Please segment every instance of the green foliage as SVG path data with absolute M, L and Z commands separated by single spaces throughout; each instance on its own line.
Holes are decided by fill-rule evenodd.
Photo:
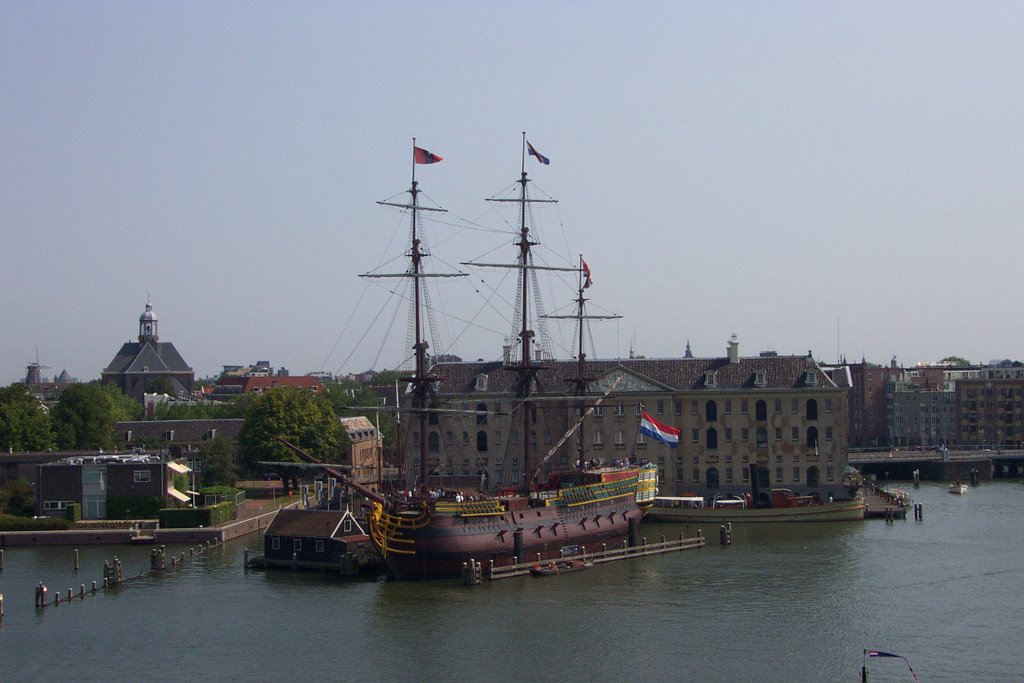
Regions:
M 219 485 L 217 486 L 208 486 L 201 488 L 198 492 L 203 495 L 236 495 L 240 490 L 232 486 L 225 486 Z
M 16 516 L 4 514 L 0 514 L 0 532 L 15 531 L 33 531 L 64 530 L 69 528 L 69 522 L 64 519 L 51 517 L 36 519 L 29 517 Z
M 276 439 L 281 437 L 315 457 L 328 462 L 338 462 L 342 430 L 327 398 L 294 387 L 278 387 L 259 394 L 253 394 L 246 407 L 245 422 L 238 438 L 246 462 L 252 469 L 259 469 L 258 461 L 297 462 L 300 458 L 291 450 Z
M 106 504 L 107 519 L 154 519 L 160 514 L 164 501 L 161 497 L 151 496 L 108 496 Z
M 94 383 L 74 384 L 65 389 L 51 412 L 58 448 L 72 450 L 110 449 L 115 447 L 112 430 L 115 422 L 133 420 L 141 417 L 143 410 L 142 406 L 124 395 L 114 385 Z
M 65 514 L 65 519 L 72 525 L 80 521 L 82 517 L 81 504 L 77 503 L 71 503 L 66 507 Z
M 370 409 L 352 409 L 351 406 L 364 407 L 376 406 L 378 402 L 377 396 L 372 389 L 353 381 L 348 380 L 325 386 L 325 395 L 337 415 L 341 417 L 350 417 L 361 416 L 366 417 L 374 424 L 378 424 L 386 448 L 394 445 L 394 432 L 395 428 L 394 415 L 390 413 L 383 413 Z M 399 374 L 392 371 L 378 374 L 378 379 L 385 377 L 386 382 L 393 384 Z M 346 436 L 343 448 L 347 449 L 349 445 Z
M 154 411 L 152 419 L 157 420 L 187 420 L 216 419 L 241 417 L 238 408 L 229 403 L 221 403 L 209 401 L 199 402 L 174 404 L 166 403 L 159 404 Z
M 228 487 L 232 486 L 237 478 L 237 471 L 235 455 L 235 450 L 230 441 L 222 436 L 217 436 L 203 444 L 201 451 L 204 465 L 203 483 L 208 486 L 215 486 L 220 485 Z
M 34 488 L 26 478 L 20 478 L 8 482 L 0 488 L 0 513 L 16 516 L 31 517 L 35 514 L 36 509 Z
M 972 364 L 969 361 L 961 357 L 955 356 L 949 356 L 942 359 L 941 362 L 946 363 L 950 363 L 956 366 L 961 366 L 968 367 Z
M 14 384 L 9 387 L 0 388 L 0 449 L 18 451 L 46 451 L 56 447 L 56 440 L 52 430 L 50 417 L 28 391 L 24 384 Z
M 168 528 L 191 528 L 219 526 L 234 520 L 237 511 L 233 502 L 227 501 L 209 506 L 198 508 L 184 508 L 180 509 L 166 508 L 159 511 L 159 518 L 161 527 Z
M 164 377 L 147 378 L 145 385 L 145 392 L 152 394 L 165 394 L 174 397 L 176 392 L 170 380 Z

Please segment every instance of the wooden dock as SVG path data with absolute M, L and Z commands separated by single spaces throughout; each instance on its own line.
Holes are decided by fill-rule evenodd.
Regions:
M 862 489 L 866 504 L 865 518 L 906 519 L 907 509 L 911 504 L 910 495 L 900 489 L 885 489 L 872 485 L 865 485 Z
M 686 538 L 681 534 L 678 539 L 666 540 L 663 535 L 660 542 L 648 543 L 646 537 L 639 545 L 629 546 L 624 542 L 622 546 L 609 549 L 603 548 L 594 552 L 584 552 L 564 559 L 574 559 L 592 561 L 595 565 L 611 562 L 704 547 L 706 539 L 698 529 L 698 537 Z M 482 578 L 494 580 L 526 575 L 530 573 L 530 568 L 542 561 L 539 556 L 535 559 L 496 567 L 492 559 L 485 567 L 482 563 L 473 561 L 464 565 L 463 576 L 465 584 L 479 584 Z

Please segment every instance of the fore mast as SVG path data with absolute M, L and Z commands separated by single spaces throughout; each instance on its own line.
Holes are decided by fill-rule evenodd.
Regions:
M 410 199 L 409 203 L 382 201 L 377 204 L 409 210 L 411 216 L 410 267 L 404 274 L 364 274 L 363 277 L 378 278 L 412 278 L 414 294 L 411 304 L 412 308 L 414 365 L 413 374 L 400 378 L 411 385 L 418 432 L 418 481 L 422 504 L 426 507 L 429 499 L 428 475 L 427 408 L 432 379 L 427 366 L 427 350 L 429 346 L 423 335 L 423 318 L 425 310 L 424 278 L 443 277 L 464 277 L 466 273 L 425 273 L 423 266 L 423 258 L 428 255 L 423 248 L 419 213 L 424 211 L 444 213 L 445 209 L 420 205 L 419 200 L 420 191 L 415 173 L 417 164 L 434 164 L 443 158 L 417 146 L 413 137 L 413 157 L 411 186 L 408 192 Z

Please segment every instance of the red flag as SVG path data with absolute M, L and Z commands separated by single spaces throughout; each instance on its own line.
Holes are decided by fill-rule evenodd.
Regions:
M 590 287 L 592 283 L 591 271 L 589 266 L 585 260 L 581 256 L 581 261 L 583 272 L 585 277 L 585 281 L 583 287 L 584 289 Z
M 442 157 L 432 153 L 422 148 L 414 147 L 414 162 L 418 164 L 433 164 L 442 161 Z

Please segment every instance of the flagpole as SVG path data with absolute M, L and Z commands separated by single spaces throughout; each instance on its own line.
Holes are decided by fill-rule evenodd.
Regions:
M 412 159 L 412 183 L 415 187 L 415 179 L 416 157 L 416 139 L 414 136 L 412 139 L 413 152 Z
M 525 137 L 526 133 L 524 130 L 522 133 L 522 140 L 523 138 L 521 153 L 521 171 L 525 176 L 525 168 L 526 146 L 526 139 Z

